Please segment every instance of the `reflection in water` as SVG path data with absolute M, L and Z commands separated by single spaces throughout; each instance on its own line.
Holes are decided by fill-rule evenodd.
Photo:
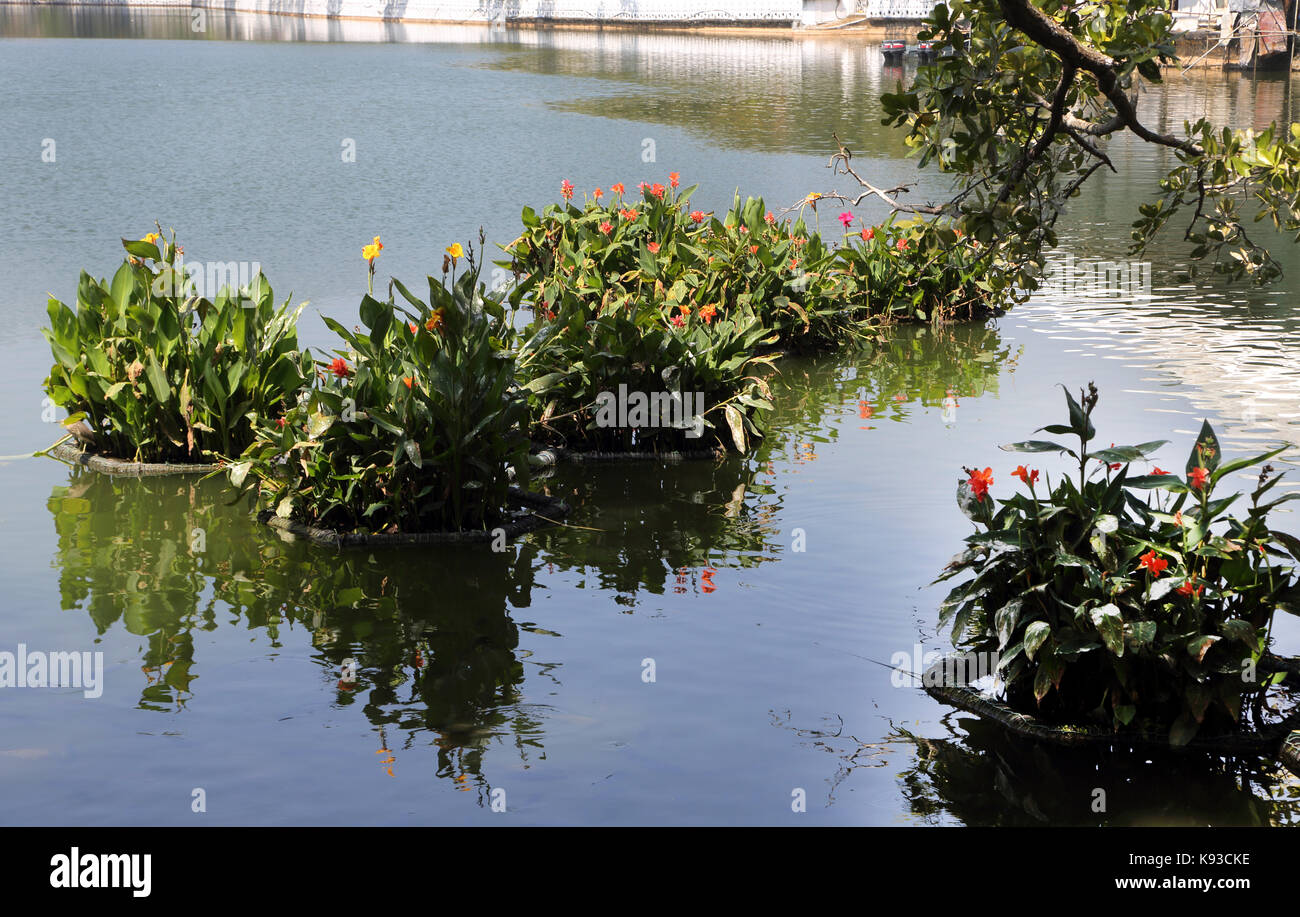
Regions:
M 1102 752 L 1050 747 L 1007 736 L 1000 726 L 966 715 L 949 714 L 943 718 L 950 737 L 930 740 L 896 727 L 895 735 L 915 744 L 915 762 L 900 774 L 902 790 L 914 815 L 923 822 L 1002 826 L 1067 825 L 1127 826 L 1144 825 L 1300 825 L 1300 784 L 1274 764 L 1253 759 L 1225 759 L 1198 754 Z
M 772 382 L 775 410 L 767 435 L 749 456 L 666 465 L 652 462 L 597 464 L 563 468 L 547 483 L 575 508 L 584 528 L 564 528 L 547 538 L 548 560 L 555 568 L 589 573 L 630 612 L 638 605 L 638 593 L 692 592 L 708 595 L 718 592 L 717 569 L 749 568 L 781 558 L 785 548 L 780 537 L 784 488 L 777 487 L 776 463 L 796 467 L 817 461 L 817 445 L 838 441 L 844 433 L 875 429 L 875 423 L 906 423 L 917 407 L 941 407 L 943 423 L 954 423 L 961 398 L 996 393 L 1001 368 L 1013 373 L 1018 356 L 1002 343 L 996 327 L 963 325 L 938 328 L 904 326 L 887 329 L 863 352 L 781 360 Z
M 221 482 L 163 478 L 138 480 L 74 471 L 70 484 L 54 488 L 48 503 L 57 532 L 62 608 L 86 610 L 100 635 L 119 622 L 129 633 L 143 637 L 141 709 L 182 710 L 198 688 L 203 667 L 193 648 L 196 633 L 236 625 L 263 632 L 271 648 L 282 648 L 285 629 L 306 628 L 322 678 L 338 707 L 358 706 L 379 731 L 383 749 L 400 734 L 406 747 L 428 732 L 438 749 L 438 774 L 481 782 L 483 753 L 494 740 L 514 745 L 523 761 L 541 748 L 542 726 L 539 715 L 520 703 L 525 670 L 517 651 L 520 632 L 506 609 L 530 606 L 537 548 L 526 544 L 506 553 L 443 548 L 435 559 L 423 550 L 331 553 L 304 543 L 280 541 L 227 502 Z M 356 680 L 339 677 L 347 659 L 358 660 Z

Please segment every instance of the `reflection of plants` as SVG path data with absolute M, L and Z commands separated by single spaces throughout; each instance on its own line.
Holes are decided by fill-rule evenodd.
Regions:
M 323 554 L 302 543 L 281 541 L 224 506 L 222 482 L 161 478 L 137 479 L 78 473 L 68 486 L 55 488 L 49 501 L 57 535 L 62 607 L 85 609 L 101 635 L 117 624 L 148 641 L 141 658 L 147 676 L 140 706 L 160 710 L 182 705 L 201 686 L 202 662 L 194 658 L 194 634 L 232 627 L 232 615 L 279 647 L 286 626 L 307 628 L 322 677 L 340 707 L 357 706 L 374 726 L 387 729 L 387 748 L 409 747 L 427 732 L 438 747 L 440 773 L 453 777 L 480 773 L 488 749 L 511 744 L 524 759 L 540 750 L 544 721 L 520 701 L 526 663 L 518 655 L 519 632 L 506 609 L 530 605 L 537 549 L 525 543 L 515 552 L 496 553 L 444 547 L 433 553 L 413 548 L 376 558 L 364 553 Z M 349 656 L 359 661 L 357 682 L 340 685 L 339 670 Z
M 225 511 L 210 485 L 170 478 L 132 479 L 77 471 L 67 487 L 55 487 L 47 504 L 53 515 L 58 542 L 61 602 L 63 609 L 84 608 L 101 634 L 120 621 L 126 631 L 148 640 L 141 663 L 147 682 L 139 704 L 155 710 L 182 704 L 191 692 L 194 671 L 192 629 L 209 630 L 217 625 L 212 600 L 202 601 L 212 574 L 229 563 L 245 539 L 240 529 L 245 522 Z
M 1269 795 L 1282 777 L 1268 764 L 1249 758 L 1224 759 L 1202 754 L 1067 750 L 1053 749 L 1007 736 L 1000 726 L 974 717 L 944 718 L 949 738 L 923 738 L 897 726 L 891 739 L 915 744 L 915 761 L 900 773 L 901 788 L 914 815 L 926 823 L 996 826 L 1073 825 L 1300 825 L 1300 798 L 1271 799 Z M 1094 812 L 1098 789 L 1105 791 L 1106 812 Z

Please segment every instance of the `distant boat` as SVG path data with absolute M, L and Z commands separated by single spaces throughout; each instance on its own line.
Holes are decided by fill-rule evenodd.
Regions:
M 1287 69 L 1290 63 L 1287 22 L 1291 12 L 1289 0 L 1258 0 L 1258 8 L 1237 13 L 1232 32 L 1238 45 L 1237 61 L 1229 59 L 1224 62 L 1224 69 L 1234 71 L 1274 71 Z
M 882 53 L 887 61 L 901 59 L 906 50 L 906 42 L 899 40 L 886 40 L 881 43 Z

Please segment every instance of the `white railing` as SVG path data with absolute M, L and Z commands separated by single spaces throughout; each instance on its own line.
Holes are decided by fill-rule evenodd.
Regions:
M 927 18 L 937 4 L 937 0 L 866 0 L 859 5 L 862 13 L 870 19 L 921 20 Z

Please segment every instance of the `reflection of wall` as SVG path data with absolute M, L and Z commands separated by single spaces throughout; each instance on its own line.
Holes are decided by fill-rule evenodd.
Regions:
M 192 0 L 130 0 L 129 4 L 107 0 L 78 0 L 85 5 L 212 7 L 229 11 L 278 13 L 297 16 L 482 23 L 516 21 L 580 21 L 610 23 L 745 23 L 786 27 L 802 19 L 805 7 L 823 3 L 827 0 L 662 0 Z M 829 0 L 833 18 L 836 0 Z

